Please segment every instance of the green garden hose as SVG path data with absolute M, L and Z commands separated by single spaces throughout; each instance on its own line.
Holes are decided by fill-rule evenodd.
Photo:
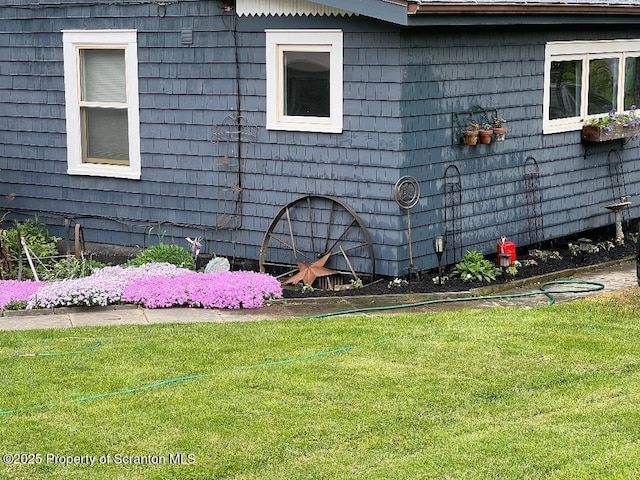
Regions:
M 85 340 L 89 340 L 94 341 L 94 343 L 84 348 L 77 350 L 72 351 L 54 352 L 43 352 L 23 353 L 17 352 L 12 355 L 15 357 L 50 357 L 61 356 L 74 355 L 88 353 L 103 345 L 102 344 L 101 340 L 90 339 L 83 337 L 65 337 L 65 339 Z
M 306 319 L 314 319 L 340 315 L 346 315 L 360 313 L 400 309 L 430 305 L 434 304 L 464 302 L 499 299 L 530 297 L 540 295 L 544 295 L 548 297 L 551 305 L 555 304 L 555 295 L 562 294 L 588 293 L 602 290 L 606 287 L 602 283 L 574 280 L 556 280 L 547 282 L 541 285 L 538 290 L 525 293 L 483 296 L 476 296 L 453 298 L 448 298 L 436 299 L 418 302 L 386 306 L 368 307 L 320 314 L 304 317 Z M 547 287 L 555 285 L 569 285 L 567 284 L 583 285 L 587 285 L 589 288 L 579 289 L 547 290 Z
M 110 397 L 124 395 L 153 389 L 173 384 L 199 379 L 206 378 L 225 373 L 288 364 L 337 354 L 361 348 L 380 345 L 390 341 L 393 339 L 387 338 L 364 344 L 341 347 L 333 349 L 285 359 L 265 362 L 244 366 L 232 367 L 215 372 L 189 375 L 168 379 L 145 385 L 115 391 L 80 397 L 70 401 L 70 403 L 78 403 Z M 41 404 L 17 409 L 0 411 L 0 416 L 21 413 L 49 408 L 58 407 L 69 402 L 57 402 L 55 403 Z
M 585 281 L 558 280 L 547 282 L 541 285 L 538 290 L 519 294 L 512 294 L 442 299 L 388 306 L 364 308 L 327 313 L 304 317 L 304 319 L 314 319 L 332 316 L 407 308 L 442 303 L 449 303 L 497 299 L 530 297 L 538 295 L 544 295 L 548 297 L 551 305 L 555 303 L 555 295 L 562 294 L 588 293 L 602 290 L 606 287 L 601 283 Z M 121 390 L 85 396 L 74 399 L 70 403 L 77 403 L 109 397 L 130 394 L 192 380 L 210 377 L 215 375 L 229 372 L 287 364 L 295 362 L 304 361 L 345 352 L 360 348 L 379 345 L 389 342 L 393 338 L 387 338 L 370 343 L 352 346 L 347 346 L 334 349 L 286 359 L 266 362 L 246 366 L 234 367 L 215 372 L 183 376 L 160 381 L 153 383 Z M 71 355 L 91 352 L 103 344 L 100 340 L 96 340 L 93 344 L 83 349 L 75 351 L 55 353 L 45 353 L 15 354 L 16 357 L 25 357 Z M 63 402 L 35 405 L 29 407 L 0 411 L 0 416 L 61 406 Z M 586 285 L 587 288 L 577 289 L 547 290 L 548 287 L 555 285 Z

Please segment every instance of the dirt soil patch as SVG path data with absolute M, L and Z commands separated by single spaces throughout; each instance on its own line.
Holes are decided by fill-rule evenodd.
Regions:
M 365 295 L 376 295 L 447 292 L 458 292 L 491 285 L 498 285 L 573 269 L 627 259 L 636 255 L 636 243 L 628 239 L 624 245 L 614 246 L 607 240 L 593 240 L 593 251 L 575 254 L 575 240 L 573 252 L 570 246 L 571 242 L 557 242 L 538 249 L 542 254 L 537 253 L 532 249 L 517 251 L 517 257 L 520 264 L 515 275 L 511 275 L 503 271 L 492 284 L 476 281 L 464 281 L 451 275 L 455 265 L 449 265 L 443 269 L 446 280 L 442 286 L 433 280 L 438 274 L 437 270 L 420 272 L 418 276 L 404 276 L 400 286 L 388 286 L 394 278 L 383 278 L 363 287 L 338 291 L 331 291 L 315 289 L 311 292 L 292 287 L 285 288 L 284 297 L 289 298 Z M 484 257 L 495 262 L 495 254 Z

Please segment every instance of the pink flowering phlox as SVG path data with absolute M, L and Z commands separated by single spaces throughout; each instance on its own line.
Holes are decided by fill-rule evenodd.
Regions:
M 0 280 L 0 310 L 3 310 L 5 306 L 15 301 L 28 301 L 32 295 L 46 283 L 28 280 L 24 281 L 12 280 Z
M 232 309 L 261 307 L 268 300 L 282 297 L 282 287 L 279 281 L 270 275 L 255 272 L 241 271 L 228 271 L 206 274 L 188 271 L 171 277 L 161 276 L 134 280 L 126 287 L 122 295 L 122 301 L 140 304 L 147 308 L 163 308 L 175 306 L 182 306 L 206 308 L 225 308 Z
M 90 276 L 81 278 L 59 281 L 49 283 L 40 288 L 29 300 L 27 309 L 38 308 L 51 308 L 69 306 L 103 306 L 120 303 L 123 291 L 130 282 L 134 282 L 145 278 L 158 277 L 168 278 L 189 271 L 166 263 L 152 263 L 136 267 L 125 268 L 118 266 L 101 268 L 97 270 Z

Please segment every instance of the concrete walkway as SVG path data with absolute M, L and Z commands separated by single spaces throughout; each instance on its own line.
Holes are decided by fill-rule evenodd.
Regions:
M 68 308 L 37 311 L 2 312 L 0 319 L 0 330 L 21 330 L 133 324 L 146 325 L 159 323 L 234 322 L 301 318 L 337 312 L 350 312 L 354 315 L 377 315 L 383 313 L 431 312 L 464 308 L 484 308 L 514 306 L 525 308 L 549 304 L 549 298 L 544 295 L 504 298 L 508 295 L 518 295 L 537 290 L 539 285 L 550 280 L 573 280 L 603 284 L 605 289 L 597 292 L 562 294 L 556 295 L 556 304 L 598 294 L 617 291 L 638 286 L 635 260 L 628 260 L 599 267 L 560 272 L 551 277 L 540 277 L 520 282 L 513 282 L 507 286 L 491 286 L 473 291 L 441 294 L 425 294 L 293 299 L 279 300 L 259 309 L 243 310 L 192 309 L 188 308 L 146 309 L 128 305 L 110 307 Z M 589 288 L 581 284 L 549 286 L 550 291 Z M 464 297 L 504 297 L 459 301 Z M 422 304 L 417 306 L 397 309 L 395 305 Z

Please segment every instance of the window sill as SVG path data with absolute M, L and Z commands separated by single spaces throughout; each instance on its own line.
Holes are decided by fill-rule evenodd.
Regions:
M 85 164 L 85 165 L 68 168 L 67 173 L 70 175 L 78 175 L 102 177 L 119 178 L 138 180 L 140 180 L 140 172 L 128 167 L 121 167 L 105 165 L 91 165 Z
M 342 133 L 342 125 L 326 124 L 302 123 L 268 123 L 265 128 L 268 130 L 293 131 L 323 133 Z

